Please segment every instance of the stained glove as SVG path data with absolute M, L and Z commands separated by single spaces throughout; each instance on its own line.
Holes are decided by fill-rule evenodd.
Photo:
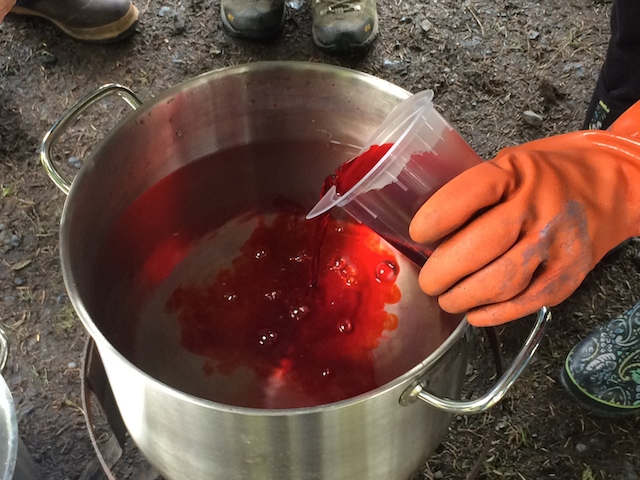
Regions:
M 417 212 L 410 225 L 410 235 L 417 243 L 440 243 L 420 272 L 419 280 L 422 291 L 438 297 L 441 308 L 452 313 L 467 313 L 468 322 L 477 326 L 493 326 L 510 321 L 534 312 L 542 306 L 555 306 L 570 296 L 607 252 L 628 238 L 640 233 L 640 101 L 626 112 L 606 131 L 580 131 L 539 140 L 501 150 L 496 157 L 464 172 L 437 191 Z

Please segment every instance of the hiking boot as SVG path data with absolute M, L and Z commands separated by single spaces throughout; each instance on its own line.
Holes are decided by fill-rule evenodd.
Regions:
M 285 19 L 285 5 L 284 0 L 221 0 L 221 17 L 224 27 L 233 35 L 239 37 L 254 40 L 265 40 L 274 37 L 282 29 Z
M 138 22 L 138 9 L 128 0 L 18 0 L 10 13 L 42 17 L 52 22 L 68 35 L 79 40 L 91 42 L 112 42 L 120 40 L 128 36 L 134 32 Z
M 562 384 L 578 403 L 597 414 L 606 417 L 620 417 L 640 412 L 640 302 L 626 313 L 594 331 L 572 349 L 567 357 L 561 373 Z
M 376 36 L 378 31 L 378 19 L 375 0 L 311 0 L 312 10 L 312 31 L 314 42 L 320 49 L 330 52 L 345 52 L 362 49 L 370 44 Z

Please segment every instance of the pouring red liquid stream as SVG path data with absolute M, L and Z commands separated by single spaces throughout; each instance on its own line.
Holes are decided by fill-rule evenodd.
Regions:
M 323 183 L 320 195 L 320 199 L 332 186 L 336 187 L 338 195 L 342 195 L 348 191 L 374 167 L 393 145 L 392 143 L 379 146 L 372 146 L 365 152 L 344 163 L 336 169 L 334 173 L 328 176 Z M 312 257 L 311 276 L 310 285 L 316 285 L 319 271 L 319 263 L 320 255 L 328 226 L 329 218 L 328 212 L 313 220 L 317 226 L 317 235 Z

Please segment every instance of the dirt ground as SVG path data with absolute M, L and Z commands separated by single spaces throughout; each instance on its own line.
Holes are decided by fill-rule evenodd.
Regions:
M 370 73 L 415 92 L 428 88 L 435 90 L 435 104 L 484 158 L 490 158 L 501 147 L 576 129 L 580 126 L 608 41 L 610 3 L 591 0 L 488 0 L 379 0 L 380 36 L 369 51 L 357 57 L 332 57 L 317 52 L 310 35 L 310 13 L 307 5 L 291 10 L 282 35 L 267 45 L 253 44 L 229 38 L 220 27 L 218 4 L 209 0 L 180 0 L 174 3 L 151 0 L 137 4 L 141 11 L 140 29 L 130 40 L 114 45 L 89 45 L 76 42 L 41 20 L 12 17 L 0 25 L 0 322 L 10 338 L 11 349 L 5 376 L 14 396 L 21 434 L 46 479 L 80 479 L 87 467 L 95 457 L 83 419 L 79 371 L 87 336 L 65 293 L 58 256 L 58 225 L 65 198 L 48 178 L 35 155 L 44 134 L 74 100 L 104 83 L 117 82 L 131 87 L 143 100 L 207 70 L 261 60 L 303 60 L 341 65 Z M 485 415 L 455 418 L 441 447 L 417 478 L 464 478 L 481 450 L 483 441 L 492 427 L 496 432 L 480 478 L 489 479 L 638 479 L 640 475 L 640 417 L 613 421 L 596 418 L 570 402 L 556 379 L 566 352 L 596 326 L 640 300 L 640 243 L 635 242 L 601 264 L 570 299 L 552 311 L 554 320 L 535 359 L 502 403 Z M 481 342 L 471 359 L 465 394 L 475 396 L 490 384 L 491 371 L 483 367 L 488 350 Z M 90 127 L 66 152 L 71 169 L 95 146 L 97 134 Z M 515 323 L 501 330 L 505 351 L 513 356 L 529 325 Z M 119 478 L 154 478 L 151 473 L 142 474 L 131 459 L 118 470 Z M 529 110 L 543 116 L 541 125 L 527 124 L 522 113 Z

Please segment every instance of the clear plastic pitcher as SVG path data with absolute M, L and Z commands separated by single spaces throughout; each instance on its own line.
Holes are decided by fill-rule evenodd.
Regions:
M 356 220 L 368 226 L 418 265 L 422 265 L 436 246 L 416 244 L 409 238 L 409 225 L 414 215 L 426 200 L 439 188 L 463 171 L 480 163 L 481 159 L 452 126 L 437 112 L 432 103 L 433 91 L 427 90 L 408 98 L 395 107 L 358 155 L 347 163 L 355 165 L 364 154 L 377 146 L 385 146 L 386 151 L 374 165 L 352 184 L 347 191 L 341 192 L 333 185 L 309 213 L 306 218 L 310 219 L 327 212 L 334 207 L 340 207 Z

